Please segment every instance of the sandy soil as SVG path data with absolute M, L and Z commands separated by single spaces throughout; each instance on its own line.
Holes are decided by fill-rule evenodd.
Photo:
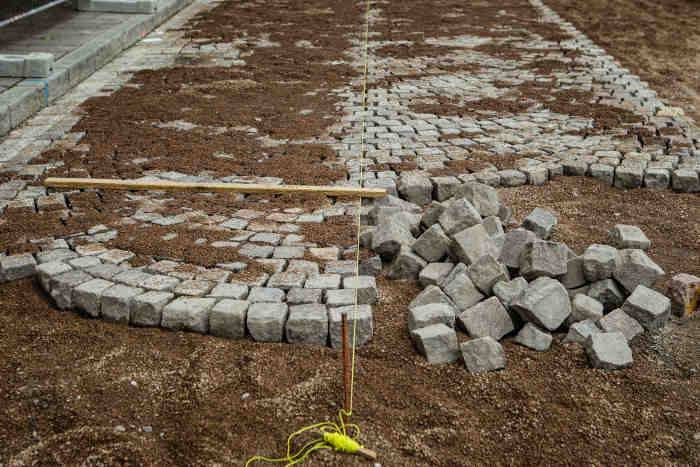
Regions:
M 651 87 L 672 105 L 680 106 L 695 120 L 696 124 L 700 123 L 700 75 L 697 71 L 700 66 L 700 0 L 667 0 L 662 2 L 651 0 L 545 0 L 546 4 L 585 33 L 595 42 L 616 58 L 626 67 L 650 83 Z

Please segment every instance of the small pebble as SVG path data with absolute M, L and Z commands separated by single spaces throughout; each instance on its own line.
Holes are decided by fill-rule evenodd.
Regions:
M 151 426 L 144 426 L 143 428 L 143 432 L 147 433 L 151 433 L 153 430 Z
M 248 393 L 243 393 L 241 397 L 241 400 L 245 400 L 244 401 L 249 399 L 251 395 Z
M 126 430 L 126 428 L 122 425 L 117 425 L 114 430 L 116 432 L 125 432 Z

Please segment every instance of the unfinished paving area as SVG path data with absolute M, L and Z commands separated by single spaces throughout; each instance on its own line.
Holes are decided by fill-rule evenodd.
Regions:
M 682 273 L 700 276 L 700 165 L 695 123 L 542 3 L 511 0 L 497 5 L 451 1 L 373 3 L 370 13 L 368 110 L 362 108 L 364 2 L 226 2 L 198 0 L 0 142 L 0 272 L 4 330 L 1 396 L 0 461 L 16 466 L 48 459 L 53 463 L 216 463 L 240 465 L 250 454 L 279 452 L 289 431 L 337 412 L 341 383 L 337 353 L 339 313 L 351 312 L 355 289 L 361 302 L 356 420 L 363 428 L 363 442 L 380 452 L 382 465 L 466 465 L 486 463 L 669 463 L 699 463 L 698 319 L 671 316 L 672 304 L 665 296 L 670 278 Z M 41 185 L 46 176 L 381 187 L 393 196 L 375 204 L 318 197 L 47 190 Z M 581 316 L 600 301 L 606 314 L 601 325 L 572 317 L 572 309 L 556 316 L 541 316 L 531 298 L 553 290 Z M 600 331 L 616 336 L 613 344 L 629 354 L 600 364 L 596 345 L 576 342 Z M 502 253 L 520 225 L 533 236 L 528 252 L 511 263 Z M 510 281 L 531 291 L 512 306 L 495 285 Z M 638 241 L 607 236 L 617 224 L 638 226 L 647 237 Z M 360 280 L 355 280 L 357 209 L 362 221 Z M 339 465 L 334 454 L 320 453 L 315 465 Z M 483 348 L 493 359 L 469 360 Z M 569 265 L 579 264 L 583 276 L 574 277 Z M 437 311 L 415 309 L 444 301 Z M 364 465 L 351 457 L 343 465 Z

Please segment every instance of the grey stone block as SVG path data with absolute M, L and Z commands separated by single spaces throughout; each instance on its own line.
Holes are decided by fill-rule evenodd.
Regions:
M 306 280 L 304 287 L 314 289 L 339 289 L 341 285 L 342 280 L 342 276 L 338 274 L 322 274 L 310 278 Z
M 571 312 L 571 306 L 568 294 L 562 284 L 555 280 L 547 277 L 540 277 L 528 285 L 524 292 L 511 303 L 511 308 L 517 312 L 523 320 L 537 324 L 539 326 L 551 331 L 556 330 L 568 317 Z
M 557 279 L 568 289 L 575 289 L 584 286 L 587 282 L 583 269 L 583 256 L 577 256 L 567 260 L 566 267 L 566 273 Z
M 317 304 L 306 304 L 302 305 L 291 306 L 289 310 L 289 316 L 286 325 L 286 338 L 289 343 L 310 344 L 315 345 L 326 346 L 328 339 L 328 312 L 325 305 Z
M 306 274 L 298 272 L 280 272 L 272 274 L 268 281 L 267 286 L 271 288 L 275 288 L 285 290 L 289 290 L 293 288 L 299 288 L 304 287 L 304 283 L 306 282 Z
M 500 252 L 499 260 L 510 268 L 517 269 L 520 267 L 520 256 L 525 248 L 537 239 L 536 235 L 532 232 L 525 229 L 519 228 L 510 231 L 506 233 L 503 245 Z
M 623 334 L 618 332 L 604 333 L 596 333 L 589 335 L 585 342 L 584 346 L 590 362 L 594 368 L 609 369 L 618 369 L 628 367 L 633 364 L 632 352 Z
M 484 255 L 479 258 L 468 266 L 467 270 L 469 277 L 476 287 L 487 296 L 491 295 L 493 287 L 498 281 L 506 281 L 510 279 L 507 269 L 504 265 L 499 262 L 491 255 Z
M 35 259 L 30 253 L 0 257 L 0 282 L 11 281 L 33 276 L 35 273 L 37 264 Z
M 598 326 L 605 332 L 619 332 L 623 334 L 628 341 L 630 341 L 644 332 L 643 327 L 633 318 L 620 309 L 616 309 L 606 315 L 597 322 Z
M 245 337 L 246 321 L 249 302 L 242 300 L 225 298 L 216 303 L 211 310 L 209 314 L 209 333 L 215 336 L 236 339 L 241 339 Z
M 603 317 L 604 311 L 603 304 L 593 298 L 580 293 L 575 295 L 572 301 L 571 314 L 567 319 L 567 323 L 569 326 L 577 322 L 589 319 L 595 322 Z
M 648 168 L 644 176 L 644 186 L 650 189 L 661 190 L 665 190 L 670 186 L 671 182 L 671 177 L 669 169 L 657 168 Z
M 588 290 L 587 295 L 602 303 L 606 312 L 612 310 L 621 306 L 624 301 L 625 297 L 617 283 L 612 279 L 605 279 L 591 284 Z
M 583 270 L 585 278 L 590 282 L 594 282 L 612 277 L 618 255 L 618 250 L 612 246 L 597 244 L 591 244 L 585 251 L 583 255 Z
M 482 224 L 490 236 L 493 238 L 501 237 L 505 235 L 503 227 L 502 222 L 499 217 L 495 216 L 490 216 L 485 218 L 484 217 Z
M 248 243 L 243 245 L 239 248 L 239 254 L 246 257 L 251 258 L 270 258 L 272 255 L 275 247 L 268 245 L 261 245 Z
M 533 280 L 539 277 L 556 277 L 566 274 L 567 270 L 567 249 L 565 245 L 561 243 L 541 240 L 536 240 L 524 248 L 521 254 L 519 262 L 521 275 L 529 281 Z
M 39 264 L 36 268 L 36 270 L 40 284 L 46 293 L 50 293 L 51 289 L 51 280 L 54 276 L 72 270 L 70 266 L 61 261 L 56 261 Z
M 604 164 L 591 164 L 589 169 L 590 173 L 590 176 L 599 181 L 604 183 L 609 186 L 613 185 L 614 180 L 615 168 L 612 166 Z
M 477 225 L 481 223 L 481 216 L 473 205 L 467 200 L 463 198 L 458 198 L 451 201 L 438 219 L 440 225 L 446 234 L 453 235 L 470 227 Z
M 162 313 L 161 326 L 164 328 L 179 331 L 189 331 L 203 333 L 208 333 L 210 311 L 218 300 L 214 298 L 184 297 L 178 297 L 163 308 Z
M 657 330 L 664 327 L 670 315 L 671 307 L 671 300 L 658 292 L 642 285 L 639 285 L 626 300 L 621 307 L 623 311 L 636 320 L 647 330 Z
M 557 223 L 557 218 L 550 212 L 541 208 L 536 208 L 523 220 L 522 227 L 525 229 L 531 231 L 536 234 L 537 237 L 544 240 L 548 239 L 551 235 Z
M 500 182 L 502 186 L 507 187 L 515 187 L 523 185 L 527 183 L 527 176 L 523 173 L 517 170 L 508 169 L 497 172 L 500 177 Z
M 500 198 L 496 189 L 491 186 L 481 183 L 471 182 L 461 186 L 457 192 L 457 196 L 461 196 L 467 200 L 474 207 L 481 217 L 485 218 L 491 216 L 498 216 L 501 205 Z
M 419 283 L 424 287 L 431 285 L 438 285 L 443 281 L 454 267 L 454 263 L 435 262 L 437 263 L 431 263 L 421 270 L 419 274 Z
M 338 290 L 327 290 L 325 293 L 325 302 L 328 307 L 340 307 L 345 306 L 354 305 L 355 295 L 354 290 L 348 289 L 340 289 Z
M 484 296 L 477 288 L 465 272 L 459 272 L 453 275 L 441 285 L 443 290 L 456 306 L 460 310 L 465 310 L 473 306 L 483 300 Z
M 450 198 L 454 195 L 456 189 L 460 186 L 461 182 L 455 176 L 442 176 L 440 177 L 434 177 L 431 179 L 433 184 L 433 198 L 440 202 Z
M 668 294 L 671 300 L 672 311 L 674 315 L 682 317 L 693 312 L 695 307 L 700 301 L 700 277 L 685 273 L 681 273 L 673 276 L 668 282 L 667 286 Z
M 75 269 L 85 269 L 99 265 L 103 264 L 99 259 L 91 256 L 86 256 L 84 257 L 80 257 L 72 259 L 67 261 L 69 265 Z
M 672 184 L 673 190 L 681 192 L 700 192 L 700 178 L 697 171 L 689 169 L 679 169 L 672 172 Z
M 571 324 L 568 332 L 563 341 L 564 342 L 573 342 L 581 344 L 584 344 L 588 337 L 593 334 L 602 332 L 592 319 L 588 319 Z
M 494 285 L 492 290 L 494 295 L 498 298 L 505 307 L 509 309 L 512 302 L 525 291 L 528 286 L 528 282 L 522 277 L 517 277 L 509 281 L 503 280 L 498 282 Z
M 178 284 L 172 291 L 177 295 L 196 297 L 202 297 L 208 294 L 213 288 L 215 284 L 214 282 L 205 280 L 191 280 L 185 280 Z
M 50 53 L 35 52 L 24 55 L 24 63 L 23 76 L 29 78 L 45 78 L 49 76 L 53 70 L 55 58 L 53 54 Z
M 469 372 L 474 374 L 502 369 L 506 367 L 506 360 L 505 353 L 501 345 L 497 341 L 490 337 L 481 337 L 483 338 L 474 339 L 464 342 L 459 346 L 466 366 Z
M 85 269 L 85 272 L 95 277 L 107 280 L 111 280 L 115 276 L 125 270 L 124 268 L 110 263 L 106 263 L 104 264 L 98 265 Z
M 353 343 L 353 324 L 356 316 L 357 320 L 355 342 L 357 347 L 362 346 L 372 338 L 373 332 L 373 318 L 371 305 L 359 305 L 355 314 L 355 306 L 349 306 L 333 308 L 329 309 L 329 330 L 331 346 L 336 349 L 342 348 L 342 315 L 347 316 L 349 342 Z
M 108 281 L 101 279 L 93 279 L 83 283 L 73 289 L 72 301 L 74 306 L 78 309 L 93 317 L 99 317 L 101 310 L 101 297 L 104 291 L 113 286 L 113 282 Z
M 151 275 L 147 273 L 137 269 L 125 269 L 118 273 L 111 279 L 115 282 L 131 286 L 139 286 L 143 282 L 151 278 Z
M 449 305 L 456 309 L 457 308 L 453 301 L 437 286 L 432 285 L 427 287 L 416 296 L 409 304 L 409 309 L 419 306 L 434 303 L 441 303 Z
M 427 264 L 427 262 L 417 255 L 412 252 L 408 246 L 400 250 L 389 266 L 387 272 L 387 277 L 394 280 L 405 279 L 417 279 L 420 272 Z
M 377 303 L 378 297 L 378 291 L 375 278 L 371 276 L 359 276 L 357 277 L 345 277 L 343 280 L 343 288 L 346 289 L 357 290 L 357 300 L 360 305 L 369 305 Z
M 402 196 L 404 198 L 410 202 L 421 206 L 429 204 L 432 200 L 433 185 L 428 177 L 423 176 L 412 173 L 406 173 L 401 176 L 398 186 L 398 191 Z
M 623 189 L 632 189 L 641 187 L 644 176 L 644 168 L 633 166 L 617 166 L 615 172 L 614 186 Z
M 433 303 L 419 306 L 409 309 L 408 320 L 408 329 L 411 331 L 439 323 L 444 324 L 450 327 L 454 327 L 455 317 L 455 310 L 452 306 L 441 303 Z
M 552 342 L 552 335 L 540 329 L 532 323 L 526 323 L 517 334 L 515 338 L 515 342 L 531 349 L 539 351 L 545 351 L 549 349 Z
M 248 299 L 251 303 L 258 303 L 263 302 L 267 303 L 278 302 L 283 302 L 285 298 L 285 293 L 283 290 L 275 288 L 259 287 L 253 287 L 250 291 Z
M 283 338 L 285 325 L 288 315 L 288 306 L 283 303 L 253 303 L 249 306 L 247 318 L 247 326 L 249 332 L 255 341 L 262 342 L 281 342 Z
M 316 303 L 321 303 L 323 298 L 323 289 L 299 288 L 292 288 L 287 293 L 287 302 L 290 306 L 294 305 Z
M 381 256 L 383 260 L 390 261 L 400 252 L 402 248 L 411 247 L 415 239 L 410 230 L 392 216 L 392 217 L 380 220 L 374 233 L 372 240 L 372 250 Z
M 428 228 L 438 222 L 440 215 L 444 212 L 448 205 L 448 203 L 445 203 L 433 201 L 425 210 L 421 218 L 421 224 L 424 228 Z
M 439 323 L 411 331 L 411 337 L 418 352 L 427 359 L 428 363 L 435 364 L 449 363 L 458 360 L 460 355 L 458 342 L 455 330 L 448 326 Z
M 50 283 L 51 295 L 59 309 L 65 309 L 72 308 L 73 304 L 72 299 L 72 293 L 74 288 L 83 283 L 93 279 L 93 277 L 83 271 L 77 270 L 71 270 L 54 276 L 51 278 Z
M 661 277 L 666 273 L 644 253 L 644 251 L 636 249 L 627 249 L 625 250 L 620 250 L 615 265 L 613 276 L 624 288 L 628 293 L 633 291 L 639 285 L 650 287 Z
M 498 257 L 499 253 L 498 248 L 485 229 L 480 223 L 461 231 L 454 235 L 453 242 L 451 246 L 451 253 L 461 262 L 469 265 L 476 261 L 483 256 L 488 255 Z
M 412 247 L 413 251 L 425 260 L 429 262 L 436 262 L 444 258 L 447 254 L 449 249 L 450 239 L 445 233 L 440 225 L 435 224 L 429 228 L 413 243 Z
M 510 316 L 497 297 L 492 297 L 482 302 L 481 302 L 466 310 L 457 316 L 457 321 L 464 330 L 472 337 L 482 337 L 489 336 L 497 340 L 514 330 L 514 324 Z
M 162 291 L 149 291 L 133 298 L 131 314 L 131 323 L 138 326 L 157 327 L 161 325 L 162 313 L 165 306 L 172 301 L 175 297 L 173 293 Z
M 101 305 L 101 314 L 104 319 L 110 321 L 128 324 L 131 318 L 132 305 L 135 297 L 143 293 L 144 289 L 117 284 L 102 292 Z
M 640 228 L 636 226 L 620 224 L 616 224 L 608 233 L 610 243 L 615 247 L 621 249 L 637 249 L 646 250 L 650 248 L 651 242 Z
M 160 274 L 154 274 L 144 280 L 136 285 L 143 288 L 147 290 L 157 291 L 162 292 L 171 291 L 179 285 L 180 281 L 178 278 Z

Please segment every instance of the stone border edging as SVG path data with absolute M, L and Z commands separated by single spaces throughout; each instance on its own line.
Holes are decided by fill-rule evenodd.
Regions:
M 117 27 L 107 32 L 56 61 L 53 72 L 46 79 L 26 79 L 0 95 L 0 136 L 4 136 L 23 122 L 61 96 L 98 70 L 118 55 L 183 8 L 190 4 L 193 0 L 162 0 L 156 12 L 149 15 L 136 15 Z

